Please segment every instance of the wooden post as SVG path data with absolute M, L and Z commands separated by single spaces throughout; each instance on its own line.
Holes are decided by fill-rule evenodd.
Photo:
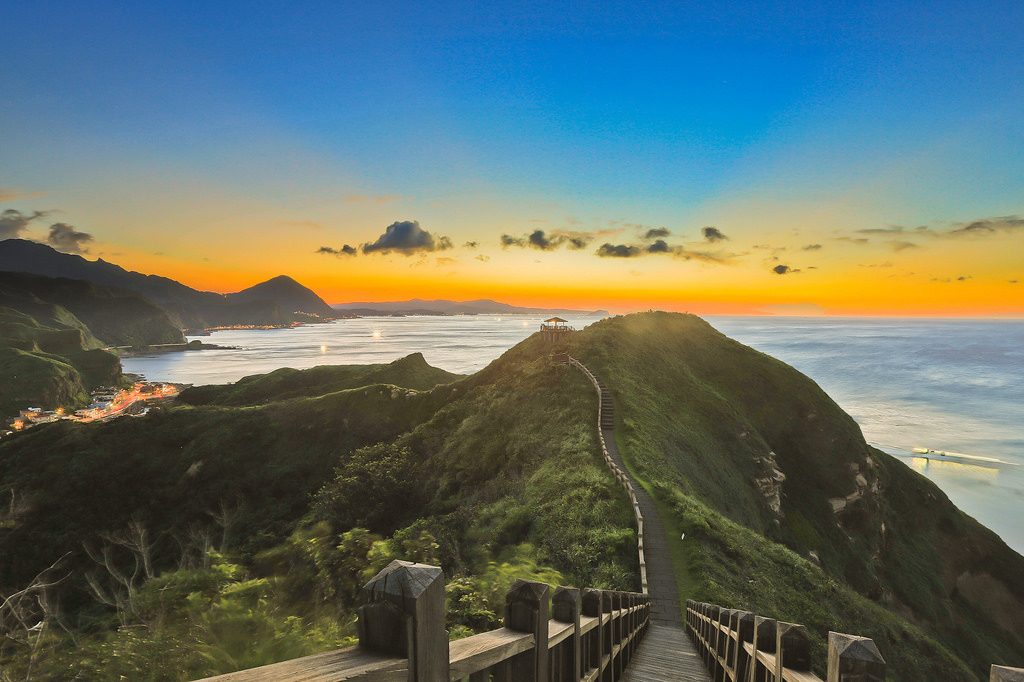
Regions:
M 586 635 L 590 638 L 589 651 L 589 659 L 586 663 L 588 670 L 595 669 L 599 671 L 596 679 L 601 680 L 600 670 L 604 655 L 603 642 L 604 638 L 602 626 L 600 622 L 602 610 L 602 598 L 599 590 L 589 588 L 583 590 L 582 599 L 582 609 L 585 616 L 598 618 L 598 625 Z
M 828 633 L 828 655 L 827 682 L 884 682 L 886 671 L 886 664 L 873 641 L 868 638 L 833 632 Z
M 603 638 L 602 650 L 604 656 L 608 658 L 606 667 L 603 669 L 599 679 L 603 682 L 614 682 L 614 675 L 615 663 L 614 651 L 616 628 L 613 611 L 611 591 L 601 590 L 601 599 L 602 621 L 607 615 L 607 621 L 602 630 Z
M 783 622 L 777 622 L 776 660 L 776 680 L 783 680 L 783 669 L 790 669 L 798 671 L 805 671 L 810 670 L 811 664 L 809 636 L 805 627 L 801 625 Z
M 395 560 L 368 582 L 362 589 L 369 602 L 359 609 L 358 628 L 360 646 L 368 650 L 409 658 L 409 682 L 449 682 L 449 660 L 448 635 L 445 626 L 445 601 L 444 576 L 440 567 Z
M 1024 668 L 1013 668 L 1005 666 L 992 665 L 990 673 L 990 682 L 1024 682 Z
M 510 589 L 506 597 L 505 626 L 511 630 L 531 633 L 535 636 L 533 649 L 513 659 L 512 680 L 528 682 L 548 682 L 548 658 L 549 588 L 545 583 L 517 580 Z
M 767 682 L 769 671 L 774 675 L 774 671 L 770 671 L 757 659 L 757 652 L 775 653 L 776 649 L 776 638 L 777 622 L 773 619 L 755 615 L 754 622 L 754 653 L 749 678 L 749 682 Z
M 582 665 L 581 628 L 580 622 L 582 609 L 582 597 L 579 589 L 568 587 L 559 587 L 555 590 L 552 600 L 553 619 L 560 622 L 574 624 L 574 633 L 567 642 L 569 656 L 556 664 L 561 668 L 559 679 L 567 678 L 576 681 L 580 680 L 582 673 Z
M 743 643 L 752 643 L 753 639 L 754 619 L 754 614 L 743 611 L 737 611 L 735 618 L 737 637 L 735 655 L 731 661 L 737 682 L 745 682 L 748 677 L 748 669 L 750 665 L 750 657 L 745 648 Z

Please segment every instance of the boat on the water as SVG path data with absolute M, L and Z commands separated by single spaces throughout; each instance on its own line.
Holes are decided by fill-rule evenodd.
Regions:
M 981 456 L 933 449 L 920 447 L 914 447 L 911 451 L 915 456 L 935 460 L 955 462 L 974 465 L 995 467 L 1010 466 L 1018 466 L 1020 465 L 991 457 Z

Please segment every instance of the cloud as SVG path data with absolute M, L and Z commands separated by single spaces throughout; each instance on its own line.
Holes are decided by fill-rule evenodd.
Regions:
M 725 265 L 730 262 L 731 256 L 698 251 L 692 251 L 677 245 L 671 245 L 664 241 L 659 239 L 650 244 L 645 245 L 604 243 L 596 250 L 595 255 L 606 258 L 630 258 L 651 255 L 669 255 L 684 260 L 697 260 L 703 262 Z
M 788 265 L 780 264 L 775 266 L 771 269 L 775 274 L 780 275 L 784 275 L 798 273 L 801 271 Z
M 664 227 L 659 227 L 657 228 L 652 228 L 647 230 L 643 237 L 643 239 L 647 240 L 664 238 L 670 236 L 671 232 L 670 230 Z
M 357 254 L 357 249 L 345 243 L 343 246 L 337 249 L 329 246 L 322 246 L 315 252 L 319 254 L 341 256 L 353 256 Z
M 807 251 L 814 251 L 821 250 L 824 245 L 816 243 L 814 244 L 809 244 L 802 247 L 802 250 Z
M 466 241 L 463 245 L 464 248 L 472 249 L 476 249 L 479 245 L 479 241 Z
M 447 237 L 443 236 L 436 237 L 426 230 L 422 229 L 418 221 L 398 221 L 388 226 L 383 234 L 375 241 L 371 243 L 364 243 L 361 248 L 364 254 L 377 253 L 385 254 L 395 252 L 407 255 L 418 253 L 439 251 L 452 248 L 451 240 Z
M 1008 280 L 1008 283 L 1014 285 L 1018 284 L 1019 282 L 1020 281 L 1016 279 L 1015 279 Z
M 1010 232 L 1024 229 L 1024 219 L 1016 215 L 1009 215 L 977 220 L 967 223 L 960 223 L 953 229 L 946 234 L 950 236 L 986 236 L 1001 232 Z
M 8 209 L 0 213 L 0 239 L 17 238 L 28 227 L 30 223 L 39 218 L 45 216 L 48 212 L 40 211 L 34 211 L 30 213 L 23 213 L 15 209 Z
M 902 240 L 894 240 L 889 242 L 888 243 L 893 251 L 902 251 L 910 249 L 920 248 L 919 245 L 913 242 Z
M 475 259 L 482 262 L 486 262 L 485 263 L 490 261 L 490 256 L 484 255 L 485 254 L 480 254 L 476 256 L 475 255 Z
M 596 235 L 588 232 L 560 230 L 548 233 L 543 230 L 537 229 L 526 235 L 519 237 L 506 234 L 501 234 L 500 241 L 502 248 L 517 247 L 527 247 L 544 251 L 552 251 L 564 246 L 571 250 L 580 250 L 586 248 Z
M 707 226 L 702 228 L 702 233 L 705 240 L 712 243 L 730 239 L 717 228 L 712 226 Z
M 622 244 L 617 244 L 605 243 L 600 245 L 596 253 L 599 257 L 626 258 L 634 257 L 642 255 L 645 250 L 641 247 Z
M 70 253 L 82 253 L 87 252 L 86 245 L 94 240 L 92 235 L 88 233 L 78 231 L 71 225 L 64 223 L 56 223 L 50 226 L 47 242 L 59 250 Z
M 954 223 L 950 229 L 939 229 L 926 225 L 922 225 L 912 228 L 899 225 L 892 225 L 876 228 L 868 228 L 856 230 L 855 234 L 878 236 L 899 236 L 904 238 L 923 237 L 941 239 L 945 238 L 982 237 L 1003 233 L 1024 230 L 1024 218 L 1018 215 L 1006 215 L 974 220 L 967 222 Z M 837 238 L 846 241 L 857 241 L 856 239 L 848 237 Z
M 860 245 L 868 244 L 870 241 L 869 239 L 864 237 L 859 237 L 841 236 L 833 238 L 837 241 L 852 243 Z
M 933 231 L 928 226 L 922 225 L 911 229 L 900 225 L 891 225 L 880 228 L 870 228 L 855 230 L 857 234 L 878 235 L 899 235 L 928 234 Z
M 458 263 L 458 259 L 451 257 L 436 257 L 436 264 L 440 266 L 449 265 L 453 265 Z
M 960 282 L 966 281 L 973 278 L 972 277 L 971 275 L 962 275 L 957 277 L 957 281 L 962 281 Z

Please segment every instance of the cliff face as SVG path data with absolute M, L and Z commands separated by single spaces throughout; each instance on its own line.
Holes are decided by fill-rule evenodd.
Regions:
M 936 486 L 889 455 L 867 445 L 857 425 L 812 380 L 783 363 L 725 337 L 699 318 L 676 314 L 654 313 L 606 319 L 573 336 L 573 349 L 614 391 L 620 422 L 620 446 L 636 472 L 658 490 L 668 505 L 687 499 L 807 559 L 826 575 L 923 628 L 980 674 L 990 662 L 1011 659 L 1024 648 L 1024 560 L 990 531 L 957 509 Z M 722 584 L 704 586 L 718 603 L 772 614 L 782 607 L 773 588 L 749 592 L 737 582 L 721 593 Z M 790 613 L 797 623 L 820 617 L 855 632 L 837 614 Z M 713 541 L 729 546 L 728 534 Z

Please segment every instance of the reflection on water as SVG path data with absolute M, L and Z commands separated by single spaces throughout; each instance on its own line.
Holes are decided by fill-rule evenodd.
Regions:
M 942 472 L 964 478 L 971 478 L 995 483 L 999 479 L 1000 471 L 998 465 L 982 464 L 967 464 L 945 460 L 940 460 L 922 457 L 911 457 L 903 459 L 911 468 L 925 475 Z
M 866 437 L 937 483 L 960 508 L 1000 534 L 1016 551 L 1024 551 L 1024 466 L 998 470 L 933 460 L 925 465 L 905 456 L 911 448 L 920 447 L 992 457 L 1024 464 L 1024 322 L 811 318 L 755 318 L 715 317 L 708 320 L 727 335 L 785 361 L 811 377 L 859 423 Z M 543 316 L 500 316 L 364 318 L 282 330 L 237 330 L 216 332 L 210 342 L 241 347 L 237 350 L 185 352 L 124 359 L 126 371 L 142 373 L 150 379 L 189 383 L 222 383 L 284 367 L 306 368 L 324 364 L 356 364 L 389 362 L 413 352 L 422 352 L 429 364 L 461 374 L 477 371 L 538 328 Z M 579 318 L 568 321 L 579 330 L 596 318 Z

